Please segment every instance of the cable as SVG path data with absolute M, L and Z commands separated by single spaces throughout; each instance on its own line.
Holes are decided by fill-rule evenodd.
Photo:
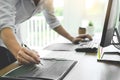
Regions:
M 120 45 L 118 45 L 112 38 L 112 42 L 113 44 L 112 45 L 116 48 L 120 50 Z M 116 43 L 116 44 L 115 45 L 115 43 Z

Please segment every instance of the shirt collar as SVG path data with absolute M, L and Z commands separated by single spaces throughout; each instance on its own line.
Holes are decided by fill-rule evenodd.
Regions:
M 33 15 L 37 13 L 37 11 L 38 13 L 41 7 L 44 3 L 45 0 L 40 0 L 37 6 L 35 5 L 33 0 L 31 0 L 33 4 L 35 7 L 35 12 L 34 10 Z
M 37 6 L 35 5 L 34 0 L 31 0 L 31 3 L 36 7 L 42 2 L 44 1 L 42 0 L 40 0 Z

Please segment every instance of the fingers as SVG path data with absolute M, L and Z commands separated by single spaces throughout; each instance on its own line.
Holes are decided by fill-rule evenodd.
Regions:
M 84 40 L 85 38 L 89 38 L 87 39 L 92 40 L 92 37 L 88 34 L 81 34 L 81 35 L 73 39 L 72 41 L 74 44 L 78 44 L 79 42 Z
M 32 51 L 36 53 L 39 58 L 40 56 L 37 51 L 33 50 Z
M 18 56 L 17 55 L 17 59 L 20 65 L 21 64 L 30 64 L 29 61 L 28 62 L 25 58 Z
M 92 36 L 91 36 L 88 34 L 82 34 L 76 38 L 81 38 L 79 39 L 83 38 L 81 39 L 87 38 L 91 40 L 92 40 Z
M 86 34 L 86 38 L 90 39 L 91 40 L 92 40 L 92 36 L 91 36 L 88 34 Z
M 24 48 L 23 48 L 25 53 L 32 58 L 37 62 L 41 60 L 40 59 L 37 54 L 37 53 L 31 50 Z
M 40 58 L 37 53 L 36 51 L 27 49 L 28 48 L 21 48 L 21 49 L 18 53 L 16 59 L 17 57 L 18 62 L 21 64 L 29 64 L 33 63 L 36 64 L 40 63 Z
M 80 38 L 74 38 L 75 39 L 71 42 L 75 43 L 73 44 L 77 44 L 84 39 Z

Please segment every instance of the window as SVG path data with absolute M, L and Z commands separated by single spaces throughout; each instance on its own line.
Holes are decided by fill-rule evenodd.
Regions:
M 81 27 L 86 27 L 88 25 L 88 21 L 92 21 L 94 24 L 96 33 L 97 32 L 101 32 L 102 30 L 103 25 L 105 17 L 105 12 L 107 8 L 107 4 L 108 0 L 65 0 L 64 3 L 64 24 L 66 28 L 70 29 L 72 29 L 68 31 L 72 34 L 78 34 L 78 28 Z
M 108 0 L 85 0 L 85 6 L 83 18 L 83 23 L 85 21 L 87 22 L 83 25 L 86 26 L 88 25 L 84 25 L 88 23 L 88 21 L 92 21 L 94 24 L 96 31 L 97 32 L 101 32 L 102 30 L 102 29 L 104 22 L 106 12 Z

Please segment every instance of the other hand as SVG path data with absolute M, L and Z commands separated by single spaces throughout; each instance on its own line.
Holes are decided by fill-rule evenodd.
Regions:
M 87 39 L 92 40 L 92 37 L 88 34 L 82 34 L 78 36 L 74 38 L 73 37 L 72 43 L 77 44 L 81 41 L 82 41 L 86 38 L 89 38 Z

